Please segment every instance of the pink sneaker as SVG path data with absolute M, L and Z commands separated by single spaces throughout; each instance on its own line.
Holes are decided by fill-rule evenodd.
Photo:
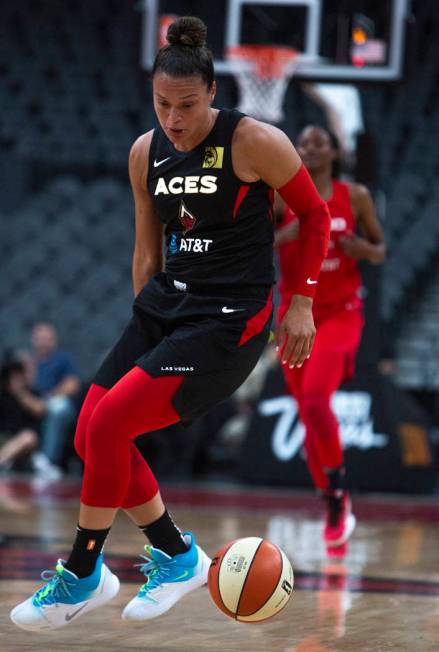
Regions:
M 345 542 L 337 546 L 333 546 L 326 544 L 326 553 L 328 558 L 335 559 L 339 560 L 344 558 L 348 554 L 349 548 L 349 542 Z
M 356 521 L 355 517 L 351 511 L 351 501 L 347 492 L 339 496 L 329 494 L 325 496 L 327 503 L 327 512 L 325 524 L 323 532 L 323 537 L 327 547 L 338 547 L 345 543 L 351 535 L 355 527 Z

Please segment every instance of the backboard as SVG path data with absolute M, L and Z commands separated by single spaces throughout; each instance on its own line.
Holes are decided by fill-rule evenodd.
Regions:
M 208 45 L 214 54 L 216 71 L 220 74 L 231 74 L 233 68 L 227 58 L 227 48 L 241 44 L 259 44 L 284 45 L 296 48 L 302 53 L 295 76 L 317 80 L 352 82 L 359 81 L 390 81 L 398 79 L 402 75 L 406 23 L 410 0 L 216 0 L 210 3 L 203 0 L 143 0 L 143 31 L 141 63 L 146 70 L 151 68 L 158 45 L 161 22 L 166 15 L 197 15 L 205 21 L 208 27 Z

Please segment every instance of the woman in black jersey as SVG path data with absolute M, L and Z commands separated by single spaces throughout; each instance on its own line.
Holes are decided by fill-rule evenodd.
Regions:
M 291 304 L 280 326 L 277 340 L 284 364 L 300 366 L 311 353 L 315 332 L 311 309 L 320 266 L 326 252 L 329 233 L 329 214 L 288 137 L 280 130 L 233 111 L 212 109 L 216 88 L 211 54 L 205 47 L 206 27 L 198 18 L 180 18 L 168 29 L 168 45 L 158 52 L 153 69 L 154 106 L 159 125 L 134 142 L 129 158 L 129 173 L 135 201 L 136 236 L 133 263 L 134 307 L 131 321 L 98 372 L 84 402 L 77 426 L 74 445 L 85 464 L 77 537 L 67 563 L 60 559 L 49 582 L 11 612 L 11 619 L 22 628 L 36 630 L 59 627 L 116 596 L 120 583 L 103 562 L 102 548 L 118 509 L 123 508 L 148 538 L 147 556 L 141 569 L 148 579 L 123 611 L 122 618 L 140 620 L 153 618 L 167 611 L 182 595 L 206 583 L 210 559 L 196 544 L 192 532 L 181 533 L 164 507 L 156 480 L 133 442 L 138 435 L 181 421 L 189 422 L 229 396 L 250 374 L 268 339 L 272 310 L 271 287 L 274 282 L 272 200 L 275 188 L 300 219 L 300 269 Z M 162 272 L 163 236 L 166 240 L 166 265 Z

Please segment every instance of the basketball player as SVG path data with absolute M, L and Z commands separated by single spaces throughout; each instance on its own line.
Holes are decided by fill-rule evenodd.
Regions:
M 60 627 L 116 596 L 120 583 L 103 562 L 102 549 L 118 509 L 124 509 L 150 541 L 142 570 L 147 580 L 122 612 L 125 619 L 144 620 L 161 615 L 188 592 L 206 583 L 210 559 L 196 544 L 193 533 L 180 533 L 164 506 L 155 477 L 133 443 L 139 434 L 195 419 L 226 398 L 241 385 L 255 365 L 268 340 L 272 310 L 273 250 L 272 189 L 276 189 L 301 220 L 301 261 L 295 289 L 279 330 L 285 363 L 301 365 L 311 352 L 315 335 L 311 306 L 317 277 L 329 240 L 329 214 L 294 148 L 283 132 L 232 111 L 212 108 L 216 88 L 211 54 L 205 47 L 206 27 L 198 18 L 184 17 L 169 26 L 168 45 L 159 51 L 152 71 L 154 104 L 159 125 L 135 141 L 130 154 L 129 170 L 135 203 L 136 235 L 133 262 L 134 307 L 132 319 L 95 377 L 82 407 L 75 437 L 76 450 L 85 463 L 77 536 L 67 562 L 59 560 L 47 584 L 11 612 L 12 621 L 24 629 L 39 630 Z M 166 267 L 162 271 L 162 237 L 166 235 Z
M 327 548 L 339 548 L 346 542 L 355 527 L 355 518 L 351 512 L 350 500 L 344 484 L 343 454 L 339 434 L 339 426 L 331 406 L 332 395 L 341 384 L 352 377 L 356 352 L 359 345 L 363 326 L 362 303 L 360 296 L 361 282 L 357 261 L 363 259 L 375 264 L 381 264 L 385 257 L 384 237 L 369 192 L 364 186 L 354 183 L 342 183 L 333 178 L 333 167 L 337 160 L 338 148 L 336 139 L 323 128 L 308 125 L 299 135 L 297 149 L 321 196 L 327 203 L 331 216 L 331 234 L 327 257 L 323 261 L 313 304 L 313 314 L 317 332 L 312 357 L 303 364 L 301 362 L 282 365 L 287 387 L 297 401 L 300 417 L 306 429 L 305 444 L 307 463 L 315 485 L 325 496 L 327 503 L 327 515 L 323 535 Z M 299 250 L 301 225 L 291 208 L 276 197 L 276 215 L 280 221 L 274 244 L 278 248 L 281 267 L 279 321 L 286 315 L 300 274 L 297 255 Z

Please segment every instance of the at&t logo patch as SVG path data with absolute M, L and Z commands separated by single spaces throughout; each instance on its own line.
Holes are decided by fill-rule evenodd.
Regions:
M 168 249 L 169 254 L 173 255 L 179 252 L 183 252 L 204 253 L 208 252 L 213 241 L 212 239 L 192 238 L 185 238 L 178 235 L 180 234 L 173 233 L 170 238 Z

